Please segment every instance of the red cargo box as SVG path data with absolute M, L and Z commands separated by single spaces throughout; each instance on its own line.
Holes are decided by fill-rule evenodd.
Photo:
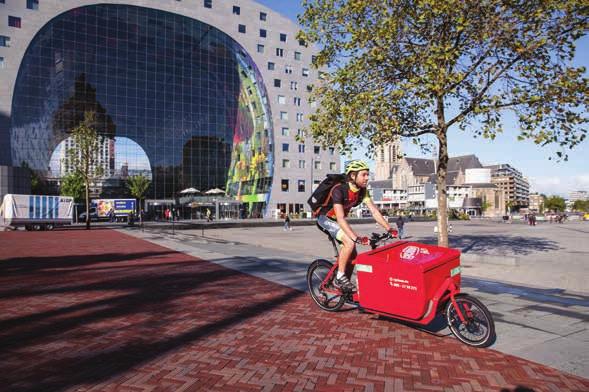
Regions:
M 400 241 L 359 255 L 355 262 L 357 268 L 359 305 L 366 309 L 416 320 L 420 319 L 426 311 L 429 302 L 448 277 L 452 277 L 456 286 L 460 288 L 460 251 L 452 249 L 412 242 L 406 242 Z

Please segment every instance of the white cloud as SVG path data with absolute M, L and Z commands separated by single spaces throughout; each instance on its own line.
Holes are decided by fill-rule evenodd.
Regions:
M 530 191 L 541 193 L 548 195 L 560 195 L 568 198 L 570 191 L 585 190 L 589 190 L 589 172 L 588 174 L 584 174 L 572 176 L 562 176 L 532 177 L 529 178 L 530 184 Z

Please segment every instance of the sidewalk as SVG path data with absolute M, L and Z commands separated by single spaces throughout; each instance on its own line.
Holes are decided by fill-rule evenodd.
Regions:
M 0 381 L 6 390 L 16 391 L 113 390 L 125 391 L 152 390 L 280 391 L 284 390 L 391 391 L 467 390 L 484 391 L 523 387 L 541 391 L 584 391 L 589 389 L 589 380 L 490 349 L 474 349 L 449 338 L 438 338 L 404 325 L 353 311 L 332 314 L 320 311 L 304 293 L 266 280 L 225 268 L 221 264 L 240 263 L 253 271 L 261 269 L 254 256 L 222 257 L 211 263 L 110 230 L 65 230 L 50 232 L 20 232 L 0 233 L 0 248 L 6 250 L 0 257 Z M 154 241 L 161 241 L 192 252 L 208 244 L 173 239 L 158 233 L 146 233 Z M 296 271 L 299 264 L 277 257 L 270 261 L 258 257 L 268 265 L 263 268 L 276 275 L 284 275 L 284 269 Z M 208 243 L 219 251 L 246 249 L 224 243 Z M 212 257 L 214 249 L 202 250 L 203 257 Z
M 498 338 L 492 349 L 518 356 L 585 377 L 589 377 L 588 327 L 589 315 L 589 298 L 586 294 L 557 289 L 536 288 L 519 284 L 512 284 L 468 275 L 472 268 L 464 268 L 463 291 L 472 294 L 483 301 L 494 315 Z M 308 265 L 313 258 L 310 254 L 315 253 L 320 257 L 330 258 L 331 250 L 324 246 L 318 249 L 315 241 L 306 234 L 301 237 L 293 237 L 288 233 L 290 240 L 277 243 L 271 233 L 248 230 L 248 238 L 265 246 L 256 246 L 219 238 L 211 231 L 204 238 L 188 231 L 172 235 L 165 232 L 133 231 L 129 233 L 163 246 L 211 261 L 218 264 L 299 290 L 306 291 L 305 275 Z M 298 252 L 278 250 L 277 246 L 288 247 L 303 248 Z M 235 238 L 239 236 L 228 233 L 225 228 L 222 232 L 225 237 Z

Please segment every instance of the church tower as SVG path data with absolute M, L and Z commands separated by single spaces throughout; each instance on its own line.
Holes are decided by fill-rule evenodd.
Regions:
M 400 162 L 403 157 L 403 154 L 401 148 L 400 138 L 398 136 L 395 140 L 377 148 L 376 165 L 375 173 L 376 171 L 375 180 L 386 180 L 392 178 L 392 168 Z

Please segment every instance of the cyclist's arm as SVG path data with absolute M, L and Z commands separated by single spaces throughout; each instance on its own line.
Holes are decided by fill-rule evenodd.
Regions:
M 366 198 L 364 202 L 370 211 L 375 220 L 387 231 L 391 228 L 387 221 L 382 215 L 379 210 L 370 198 Z
M 344 209 L 342 204 L 334 204 L 333 206 L 336 216 L 337 222 L 340 227 L 349 238 L 355 241 L 358 236 L 351 228 L 346 219 Z

